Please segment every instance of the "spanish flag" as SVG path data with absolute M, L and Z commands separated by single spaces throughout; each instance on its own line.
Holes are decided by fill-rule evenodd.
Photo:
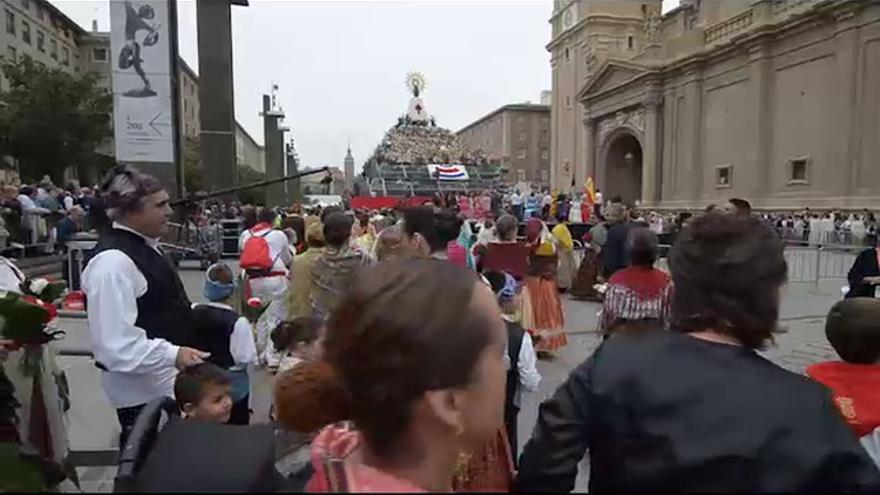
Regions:
M 591 176 L 587 178 L 585 185 L 585 202 L 588 202 L 592 207 L 596 202 L 596 195 L 594 182 Z

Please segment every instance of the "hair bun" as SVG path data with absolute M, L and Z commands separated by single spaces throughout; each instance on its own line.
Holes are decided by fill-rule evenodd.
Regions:
M 311 363 L 304 363 L 277 376 L 274 392 L 276 417 L 287 429 L 302 433 L 313 433 L 330 424 L 350 418 L 350 398 L 340 376 L 330 364 L 323 361 Z

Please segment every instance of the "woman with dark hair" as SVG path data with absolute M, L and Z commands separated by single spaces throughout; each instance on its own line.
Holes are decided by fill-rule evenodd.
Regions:
M 532 218 L 526 224 L 526 245 L 529 251 L 529 265 L 524 282 L 522 300 L 523 300 L 522 325 L 535 336 L 536 343 L 535 348 L 540 357 L 545 357 L 567 345 L 568 341 L 564 328 L 565 322 L 561 299 L 557 287 L 556 280 L 558 259 L 557 248 L 545 224 L 539 218 Z
M 282 225 L 285 230 L 291 229 L 295 234 L 296 241 L 294 242 L 295 254 L 302 254 L 308 247 L 305 234 L 305 222 L 301 215 L 288 215 L 283 220 Z
M 862 297 L 877 297 L 878 289 L 880 286 L 880 246 L 868 248 L 859 253 L 848 274 L 849 290 L 846 295 L 846 298 Z
M 311 283 L 311 303 L 314 314 L 320 318 L 325 319 L 331 316 L 338 308 L 353 278 L 360 269 L 370 263 L 369 255 L 351 246 L 350 240 L 354 218 L 344 213 L 335 212 L 326 217 L 323 226 L 323 233 L 325 244 L 322 255 L 315 260 L 309 271 L 309 276 Z
M 664 272 L 653 267 L 659 252 L 659 244 L 657 236 L 646 227 L 637 227 L 629 231 L 626 247 L 626 255 L 629 262 L 629 267 L 616 272 L 608 281 L 599 324 L 600 329 L 606 337 L 619 330 L 636 332 L 652 329 L 667 329 L 669 325 L 669 317 L 672 294 L 672 283 L 670 277 Z
M 483 247 L 480 262 L 483 271 L 497 271 L 509 274 L 519 281 L 523 280 L 528 264 L 528 250 L 525 245 L 516 240 L 518 223 L 515 217 L 511 215 L 503 215 L 498 221 L 495 228 L 498 240 L 489 242 Z
M 580 265 L 570 293 L 573 298 L 580 300 L 601 301 L 601 297 L 595 287 L 600 279 L 600 271 L 603 264 L 603 254 L 607 233 L 607 227 L 604 221 L 600 221 L 590 229 L 583 239 L 585 243 L 584 255 Z
M 294 380 L 306 386 L 289 389 L 276 403 L 279 420 L 288 428 L 302 432 L 320 431 L 313 443 L 313 475 L 307 489 L 311 492 L 399 492 L 450 491 L 463 481 L 455 471 L 473 458 L 468 454 L 502 432 L 505 376 L 506 331 L 492 291 L 467 269 L 431 260 L 406 259 L 383 262 L 358 274 L 339 309 L 327 323 L 322 362 L 299 365 L 285 381 Z M 507 491 L 512 476 L 510 455 L 502 436 L 493 466 L 484 466 L 494 477 L 481 476 L 483 487 L 465 484 L 465 488 Z
M 781 240 L 757 219 L 723 215 L 706 215 L 697 219 L 683 231 L 670 256 L 675 295 L 672 305 L 672 331 L 637 334 L 622 332 L 605 341 L 541 407 L 536 427 L 521 459 L 518 484 L 519 491 L 564 492 L 573 489 L 579 462 L 590 449 L 590 492 L 632 492 L 661 490 L 671 492 L 876 492 L 880 487 L 880 473 L 848 428 L 823 386 L 773 364 L 755 352 L 770 339 L 778 319 L 781 289 L 788 274 Z
M 241 210 L 242 225 L 245 230 L 251 229 L 258 223 L 257 214 L 257 207 L 250 205 L 244 205 Z

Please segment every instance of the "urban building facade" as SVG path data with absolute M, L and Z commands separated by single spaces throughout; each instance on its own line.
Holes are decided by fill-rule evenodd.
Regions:
M 236 147 L 236 165 L 242 167 L 247 167 L 261 173 L 266 173 L 265 158 L 265 148 L 261 145 L 236 121 L 235 131 Z
M 550 176 L 551 116 L 550 106 L 526 103 L 506 105 L 494 111 L 461 129 L 456 134 L 464 141 L 468 148 L 474 150 L 479 149 L 500 160 L 503 168 L 507 171 L 504 180 L 509 183 L 520 182 L 534 182 L 545 187 L 549 185 Z M 542 94 L 542 99 L 548 98 Z
M 51 68 L 57 68 L 73 74 L 92 72 L 98 75 L 98 84 L 111 91 L 113 58 L 110 45 L 110 33 L 98 31 L 97 22 L 93 22 L 91 31 L 85 30 L 46 0 L 0 0 L 0 12 L 3 16 L 3 24 L 0 28 L 0 55 L 8 59 L 28 57 Z M 179 113 L 178 117 L 179 131 L 183 142 L 200 140 L 201 127 L 200 123 L 199 76 L 183 59 L 179 57 Z M 236 129 L 236 160 L 239 165 L 246 165 L 259 172 L 265 172 L 264 148 L 260 145 L 237 122 Z M 95 152 L 112 157 L 115 149 L 112 138 L 108 138 Z M 7 83 L 0 74 L 0 86 Z
M 0 55 L 9 60 L 16 60 L 24 56 L 52 68 L 57 68 L 73 73 L 77 73 L 88 68 L 91 62 L 83 58 L 82 38 L 87 35 L 86 31 L 46 0 L 0 0 L 0 12 L 4 18 L 0 34 Z M 6 84 L 5 78 L 0 84 Z
M 661 1 L 556 1 L 551 19 L 553 38 L 549 46 L 553 77 L 552 134 L 552 183 L 556 187 L 580 186 L 591 175 L 607 197 L 620 194 L 625 201 L 661 208 L 701 208 L 731 197 L 743 197 L 763 209 L 838 208 L 880 208 L 880 174 L 875 173 L 880 146 L 880 66 L 880 3 L 854 0 L 754 0 L 750 2 L 682 0 L 678 7 L 661 16 Z

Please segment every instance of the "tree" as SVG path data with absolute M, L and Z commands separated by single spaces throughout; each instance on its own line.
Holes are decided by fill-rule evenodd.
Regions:
M 112 96 L 107 90 L 98 86 L 98 76 L 93 73 L 71 75 L 59 69 L 51 69 L 26 57 L 16 61 L 3 59 L 0 66 L 8 82 L 8 90 L 0 92 L 0 155 L 9 155 L 17 159 L 22 180 L 37 180 L 48 174 L 56 183 L 62 183 L 64 170 L 71 166 L 79 170 L 99 164 L 103 161 L 95 156 L 94 149 L 111 134 L 110 119 L 112 108 Z
M 244 185 L 265 180 L 267 179 L 266 174 L 258 171 L 247 165 L 238 165 L 239 184 Z M 242 203 L 247 204 L 261 204 L 265 205 L 266 200 L 265 191 L 265 187 L 244 190 L 239 193 L 239 198 Z
M 187 138 L 184 144 L 184 181 L 187 192 L 192 193 L 203 190 L 204 186 L 204 173 L 201 161 L 201 156 L 200 141 Z

